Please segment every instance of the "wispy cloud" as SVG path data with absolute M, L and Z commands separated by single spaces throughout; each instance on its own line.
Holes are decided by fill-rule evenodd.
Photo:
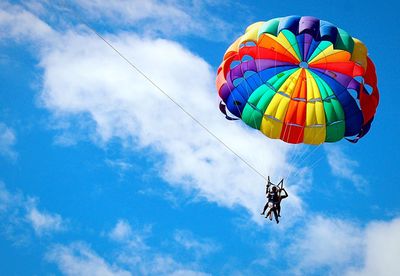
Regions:
M 110 231 L 109 236 L 112 239 L 118 241 L 124 241 L 129 240 L 133 233 L 130 224 L 123 220 L 119 220 L 113 229 Z
M 167 254 L 160 248 L 154 248 L 146 241 L 152 237 L 152 228 L 149 226 L 136 227 L 134 230 L 127 220 L 120 219 L 109 232 L 108 235 L 111 240 L 117 242 L 120 246 L 118 250 L 117 259 L 119 264 L 125 267 L 134 274 L 147 275 L 161 274 L 164 275 L 207 275 L 199 271 L 199 263 L 194 263 L 186 264 L 174 257 L 174 254 Z M 210 252 L 214 249 L 210 243 L 194 241 L 190 233 L 177 231 L 174 236 L 175 242 L 188 251 L 196 256 L 195 261 L 197 261 L 197 254 L 202 254 Z M 171 239 L 166 238 L 164 243 L 170 244 Z M 185 272 L 186 274 L 181 274 Z
M 27 199 L 29 200 L 25 203 L 26 207 L 26 218 L 33 228 L 36 234 L 40 236 L 47 233 L 57 232 L 62 231 L 66 229 L 66 223 L 59 214 L 53 214 L 45 211 L 41 211 L 37 208 L 37 204 L 35 199 Z
M 123 160 L 119 159 L 116 160 L 106 159 L 105 162 L 108 166 L 121 170 L 123 172 L 130 170 L 134 167 L 133 165 Z
M 33 14 L 20 6 L 16 5 L 12 5 L 6 2 L 0 2 L 0 39 L 4 39 L 11 38 L 18 41 L 28 41 L 43 42 L 55 37 L 57 35 L 50 26 L 41 20 Z
M 131 273 L 114 265 L 110 265 L 107 261 L 100 257 L 87 245 L 80 242 L 76 242 L 67 246 L 63 245 L 56 245 L 51 248 L 45 256 L 48 261 L 56 263 L 61 272 L 66 275 L 72 275 L 77 276 L 82 275 L 111 276 L 123 276 L 132 275 Z
M 194 236 L 190 231 L 184 230 L 178 230 L 175 232 L 174 239 L 175 241 L 186 250 L 193 253 L 194 254 L 196 258 L 200 258 L 204 256 L 208 255 L 218 250 L 220 248 L 215 243 L 210 240 L 206 239 L 202 239 Z
M 6 188 L 4 183 L 2 182 L 0 182 L 0 212 L 4 212 L 8 211 L 15 202 L 19 202 L 22 200 L 20 195 L 10 193 Z
M 243 31 L 241 28 L 231 23 L 230 18 L 226 18 L 224 14 L 228 4 L 224 2 L 189 0 L 191 1 L 161 0 L 149 0 L 145 1 L 137 0 L 128 1 L 122 0 L 109 1 L 101 0 L 78 0 L 71 2 L 51 2 L 44 0 L 36 1 L 22 1 L 21 6 L 28 11 L 48 20 L 54 23 L 61 23 L 61 25 L 71 25 L 71 21 L 77 24 L 92 24 L 98 26 L 106 27 L 110 31 L 117 31 L 119 30 L 139 32 L 144 35 L 151 37 L 171 37 L 175 38 L 190 37 L 199 37 L 203 39 L 215 41 L 227 40 L 232 41 L 233 34 L 238 31 Z M 240 2 L 230 1 L 229 7 L 236 10 L 237 16 L 250 16 L 246 6 L 240 4 Z M 9 7 L 12 5 L 3 4 L 3 7 Z M 55 17 L 56 13 L 63 15 Z
M 137 167 L 131 163 L 125 160 L 121 159 L 113 159 L 115 160 L 110 159 L 106 159 L 105 162 L 105 164 L 113 169 L 118 173 L 120 180 L 124 179 L 126 173 L 133 170 L 137 169 Z
M 38 236 L 49 235 L 58 232 L 63 231 L 67 229 L 67 223 L 59 214 L 47 212 L 38 208 L 38 199 L 26 196 L 19 192 L 10 192 L 6 187 L 4 183 L 0 182 L 0 212 L 1 224 L 0 222 L 1 229 L 6 238 L 17 241 L 20 240 L 24 242 L 28 240 L 30 235 L 29 230 L 30 229 Z
M 62 273 L 69 275 L 168 275 L 209 275 L 198 270 L 198 264 L 184 264 L 178 261 L 172 256 L 149 246 L 145 241 L 148 231 L 147 227 L 141 230 L 134 230 L 130 224 L 125 220 L 120 219 L 109 232 L 107 236 L 113 241 L 118 243 L 118 247 L 113 250 L 114 254 L 107 254 L 114 257 L 107 260 L 94 251 L 90 246 L 83 242 L 74 242 L 68 245 L 63 245 L 59 244 L 52 246 L 46 255 L 47 260 L 56 264 Z M 131 241 L 138 241 L 143 241 L 139 244 Z
M 134 249 L 139 251 L 148 249 L 145 240 L 151 231 L 151 227 L 149 226 L 144 227 L 139 232 L 138 230 L 134 231 L 131 226 L 126 220 L 120 219 L 113 228 L 108 234 L 109 238 L 114 241 L 121 243 L 127 248 Z
M 224 13 L 225 4 L 212 1 L 168 1 L 152 0 L 142 1 L 138 0 L 130 1 L 110 1 L 98 0 L 94 1 L 84 0 L 78 0 L 77 3 L 82 9 L 79 11 L 75 8 L 73 12 L 84 12 L 86 18 L 94 20 L 97 22 L 107 22 L 114 26 L 118 26 L 137 31 L 149 35 L 174 37 L 185 36 L 199 36 L 203 38 L 216 41 L 225 40 L 233 33 L 235 26 L 227 20 L 223 20 L 220 15 Z M 237 14 L 244 12 L 245 8 L 232 1 L 229 5 L 237 7 Z
M 14 151 L 14 146 L 16 142 L 16 136 L 14 131 L 3 123 L 0 122 L 0 155 L 1 155 L 12 160 L 14 160 L 17 158 L 17 154 L 15 150 Z
M 359 190 L 364 190 L 368 184 L 368 181 L 361 175 L 357 171 L 358 166 L 359 168 L 359 164 L 357 161 L 353 160 L 343 152 L 343 150 L 338 146 L 329 145 L 325 147 L 327 154 L 328 162 L 330 166 L 332 174 L 341 178 L 349 181 Z
M 117 23 L 131 24 L 142 20 L 149 19 L 153 21 L 158 18 L 173 20 L 172 24 L 183 22 L 190 20 L 190 16 L 176 5 L 163 1 L 151 0 L 143 2 L 139 0 L 127 1 L 121 1 L 119 0 L 110 2 L 102 0 L 88 1 L 90 0 L 76 0 L 77 4 L 83 7 L 86 12 L 92 16 L 98 18 L 104 17 Z

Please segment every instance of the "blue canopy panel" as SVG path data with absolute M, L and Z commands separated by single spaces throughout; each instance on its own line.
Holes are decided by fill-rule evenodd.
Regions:
M 229 111 L 236 116 L 241 118 L 241 115 L 246 104 L 250 96 L 253 92 L 255 90 L 264 83 L 257 72 L 246 78 L 243 76 L 242 80 L 235 88 L 230 94 L 226 102 L 226 106 Z
M 354 98 L 351 96 L 346 87 L 345 87 L 339 83 L 333 78 L 317 70 L 311 70 L 316 74 L 323 80 L 324 80 L 333 91 L 336 97 L 340 103 L 343 109 L 345 118 L 345 136 L 352 136 L 357 135 L 360 131 L 362 127 L 363 123 L 363 117 L 362 113 L 357 104 Z
M 282 30 L 286 30 L 285 29 L 290 31 L 294 34 L 297 35 L 299 32 L 299 22 L 301 17 L 299 16 L 286 16 L 288 17 L 281 18 L 278 27 L 278 32 L 279 34 Z

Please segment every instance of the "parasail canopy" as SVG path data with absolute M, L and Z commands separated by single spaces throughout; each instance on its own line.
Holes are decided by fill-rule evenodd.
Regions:
M 226 109 L 249 126 L 259 130 L 269 138 L 278 139 L 294 144 L 301 143 L 317 145 L 326 142 L 336 142 L 345 137 L 352 142 L 356 142 L 369 131 L 379 102 L 379 95 L 374 64 L 368 56 L 366 47 L 362 42 L 330 23 L 310 16 L 289 16 L 256 23 L 249 26 L 244 34 L 237 39 L 228 49 L 219 68 L 216 83 L 218 92 L 222 102 L 221 111 L 226 114 Z

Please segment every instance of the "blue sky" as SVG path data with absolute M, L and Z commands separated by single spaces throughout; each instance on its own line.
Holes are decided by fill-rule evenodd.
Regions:
M 399 275 L 400 267 L 395 257 L 400 254 L 400 213 L 397 165 L 400 161 L 397 139 L 400 112 L 394 98 L 396 92 L 399 36 L 396 3 L 383 5 L 374 1 L 249 1 L 245 2 L 187 1 L 95 1 L 78 0 L 50 5 L 47 1 L 27 1 L 1 2 L 0 10 L 0 275 L 308 275 Z M 316 148 L 292 146 L 268 139 L 240 123 L 227 122 L 219 112 L 214 82 L 216 70 L 227 47 L 251 23 L 291 14 L 312 15 L 336 24 L 364 42 L 377 68 L 381 100 L 370 134 L 354 145 L 345 141 Z M 282 219 L 279 225 L 263 220 L 259 213 L 264 203 L 264 181 L 183 113 L 82 24 L 82 19 L 100 33 L 174 99 L 264 175 L 271 174 L 274 181 L 289 176 L 286 186 L 290 196 L 283 204 Z

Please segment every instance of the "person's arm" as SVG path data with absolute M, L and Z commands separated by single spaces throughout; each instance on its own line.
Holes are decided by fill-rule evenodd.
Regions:
M 268 196 L 270 185 L 271 187 L 271 184 L 269 180 L 269 178 L 266 185 L 266 193 Z
M 285 195 L 281 195 L 281 199 L 289 197 L 288 196 L 288 194 L 284 188 L 282 188 L 281 191 L 282 191 L 286 194 Z

